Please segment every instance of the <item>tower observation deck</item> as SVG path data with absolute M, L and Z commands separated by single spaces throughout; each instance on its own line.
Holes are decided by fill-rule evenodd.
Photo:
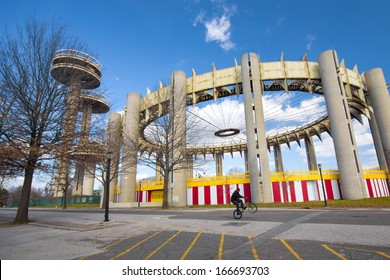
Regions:
M 56 183 L 55 196 L 62 196 L 68 186 L 70 170 L 70 160 L 76 160 L 76 166 L 73 190 L 73 194 L 82 195 L 92 195 L 93 191 L 93 175 L 95 171 L 96 162 L 100 161 L 104 152 L 104 147 L 95 142 L 91 142 L 89 138 L 91 121 L 92 114 L 100 114 L 108 112 L 110 107 L 108 103 L 103 96 L 92 91 L 100 86 L 101 74 L 101 65 L 98 60 L 88 54 L 78 50 L 68 49 L 62 49 L 55 52 L 52 62 L 51 74 L 54 79 L 68 87 L 68 93 L 66 99 L 66 111 L 62 128 L 64 139 L 63 137 L 64 154 L 60 156 L 58 173 Z M 79 133 L 79 143 L 75 143 L 76 127 L 76 123 L 78 112 L 82 113 L 82 121 Z

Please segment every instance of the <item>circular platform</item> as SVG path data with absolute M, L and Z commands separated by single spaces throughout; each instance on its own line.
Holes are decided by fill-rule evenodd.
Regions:
M 62 83 L 68 86 L 75 82 L 80 83 L 82 89 L 94 89 L 100 86 L 101 72 L 101 65 L 96 59 L 89 55 L 80 51 L 69 49 L 65 49 L 56 51 L 52 62 L 51 74 L 53 78 Z
M 91 106 L 92 108 L 92 113 L 95 114 L 99 114 L 106 113 L 109 111 L 110 107 L 108 101 L 103 98 L 102 96 L 98 96 L 90 94 L 81 94 L 80 96 L 80 100 L 81 106 L 80 110 L 82 110 L 82 107 L 86 105 L 87 106 Z
M 323 96 L 323 90 L 318 63 L 305 60 L 301 61 L 284 61 L 261 62 L 260 72 L 261 84 L 265 93 L 270 93 L 270 101 L 280 99 L 280 92 L 303 94 L 311 96 Z M 212 72 L 197 74 L 193 71 L 192 77 L 187 78 L 186 87 L 187 106 L 193 107 L 201 103 L 209 103 L 229 97 L 242 96 L 243 91 L 242 86 L 241 67 L 235 63 L 234 67 L 217 70 L 214 66 Z M 142 100 L 140 116 L 141 128 L 140 127 L 141 137 L 140 146 L 146 150 L 152 149 L 155 144 L 145 135 L 151 132 L 148 128 L 155 120 L 168 113 L 170 93 L 171 87 L 167 85 L 147 94 Z M 329 120 L 327 112 L 315 115 L 312 119 L 293 127 L 287 127 L 283 130 L 279 130 L 274 134 L 271 130 L 267 135 L 267 147 L 284 144 L 289 146 L 291 142 L 296 142 L 300 145 L 302 139 L 313 136 L 321 137 L 322 132 L 330 133 Z M 217 141 L 210 143 L 203 143 L 203 145 L 187 146 L 188 152 L 194 154 L 212 154 L 216 152 L 233 152 L 246 150 L 245 127 L 231 125 L 223 127 L 216 127 L 210 130 Z M 364 98 L 365 85 L 363 77 L 356 71 L 341 65 L 339 69 L 340 77 L 349 91 L 348 105 L 352 118 L 360 120 L 361 115 L 367 115 L 367 105 Z M 216 121 L 200 115 L 200 118 L 215 126 Z M 231 143 L 221 143 L 221 138 L 225 139 L 232 138 Z M 288 106 L 288 103 L 278 105 Z
M 73 160 L 78 160 L 88 162 L 101 162 L 105 160 L 107 152 L 105 146 L 104 146 L 99 143 L 95 142 L 91 142 L 84 144 L 80 144 L 77 146 L 73 147 L 73 149 L 70 153 L 69 157 Z

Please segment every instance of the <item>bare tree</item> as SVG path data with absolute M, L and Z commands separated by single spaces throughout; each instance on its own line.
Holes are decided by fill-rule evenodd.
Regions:
M 185 89 L 174 89 L 173 86 L 174 82 L 172 77 L 169 95 L 170 96 L 169 103 L 164 105 L 166 114 L 155 120 L 145 129 L 144 134 L 149 143 L 145 145 L 141 145 L 138 155 L 138 162 L 155 170 L 160 173 L 163 180 L 163 199 L 162 208 L 169 208 L 169 187 L 174 173 L 187 170 L 189 160 L 193 167 L 200 166 L 207 162 L 208 158 L 204 157 L 194 156 L 188 153 L 187 144 L 191 139 L 194 145 L 197 135 L 193 135 L 194 131 L 193 128 L 198 126 L 199 119 L 186 115 L 186 98 L 179 98 L 174 94 L 174 90 L 177 92 L 185 92 Z
M 28 208 L 34 171 L 51 167 L 44 163 L 51 160 L 58 154 L 56 149 L 61 139 L 61 126 L 65 108 L 64 105 L 67 92 L 65 87 L 53 79 L 50 74 L 51 61 L 56 50 L 66 47 L 75 47 L 77 42 L 69 40 L 66 36 L 64 27 L 54 23 L 39 22 L 35 19 L 28 19 L 22 27 L 18 26 L 16 35 L 12 35 L 7 32 L 1 39 L 0 54 L 0 78 L 1 98 L 5 101 L 1 107 L 0 140 L 1 154 L 5 151 L 5 156 L 1 157 L 2 166 L 11 166 L 23 172 L 24 180 L 20 200 L 20 204 L 14 222 L 16 224 L 28 223 Z

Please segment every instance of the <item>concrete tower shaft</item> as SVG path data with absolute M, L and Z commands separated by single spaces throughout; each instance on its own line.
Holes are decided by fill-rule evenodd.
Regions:
M 260 62 L 258 57 L 255 53 L 250 53 L 248 58 L 248 54 L 244 54 L 241 58 L 241 67 L 242 85 L 244 97 L 244 102 L 247 138 L 248 160 L 250 173 L 252 200 L 254 202 L 272 202 L 272 198 L 270 172 L 268 158 L 267 140 L 265 130 L 263 106 L 262 97 L 263 99 L 263 90 L 260 72 Z
M 172 90 L 170 102 L 170 107 L 169 111 L 170 117 L 173 121 L 172 132 L 171 134 L 173 138 L 170 142 L 173 153 L 173 158 L 178 159 L 186 155 L 186 81 L 187 81 L 185 72 L 181 71 L 176 71 L 172 74 L 171 81 L 171 86 Z M 186 170 L 186 157 L 177 164 L 177 165 L 173 173 L 173 182 L 171 182 L 173 187 L 172 204 L 178 206 L 186 206 L 186 181 L 187 177 Z
M 377 68 L 367 71 L 365 74 L 365 78 L 368 92 L 367 95 L 369 104 L 372 106 L 373 111 L 379 134 L 382 147 L 387 166 L 385 167 L 388 171 L 390 168 L 390 103 L 390 99 L 382 69 Z
M 367 197 L 364 187 L 363 176 L 357 149 L 354 131 L 343 82 L 341 78 L 337 53 L 331 49 L 320 54 L 318 60 L 321 79 L 327 108 L 329 116 L 330 128 L 331 133 L 334 143 L 336 158 L 340 175 L 340 185 L 343 194 L 343 198 L 348 199 L 358 199 Z
M 123 174 L 121 176 L 121 192 L 119 198 L 119 203 L 129 203 L 135 201 L 136 186 L 137 156 L 138 147 L 139 127 L 139 117 L 141 97 L 138 93 L 132 92 L 127 95 L 125 115 L 123 133 L 123 141 L 122 148 L 124 156 L 126 159 L 126 166 L 124 166 Z

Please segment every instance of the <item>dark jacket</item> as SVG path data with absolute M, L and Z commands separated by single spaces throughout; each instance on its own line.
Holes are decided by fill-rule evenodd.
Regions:
M 234 201 L 239 200 L 237 199 L 242 198 L 245 196 L 240 195 L 240 193 L 236 190 L 235 190 L 232 195 L 231 198 L 231 202 Z

